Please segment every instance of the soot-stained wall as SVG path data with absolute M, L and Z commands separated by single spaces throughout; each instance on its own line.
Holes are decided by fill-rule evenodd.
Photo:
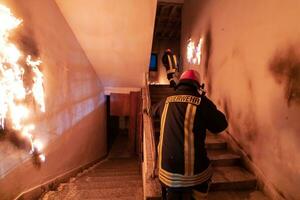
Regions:
M 9 141 L 2 138 L 0 142 L 0 199 L 12 199 L 22 192 L 52 179 L 61 174 L 96 160 L 106 155 L 106 114 L 105 97 L 103 93 L 103 87 L 94 70 L 61 13 L 54 0 L 0 0 L 0 3 L 10 8 L 13 14 L 18 18 L 23 20 L 22 25 L 15 31 L 11 40 L 22 52 L 25 56 L 29 54 L 36 58 L 40 58 L 43 62 L 41 66 L 41 70 L 44 75 L 44 85 L 46 96 L 45 101 L 46 109 L 45 113 L 34 111 L 31 117 L 32 121 L 36 123 L 36 128 L 33 132 L 34 136 L 43 142 L 46 161 L 38 168 L 33 165 L 28 152 L 17 148 Z
M 300 199 L 299 187 L 300 183 L 300 121 L 300 29 L 299 25 L 300 11 L 300 3 L 296 0 L 288 0 L 283 2 L 279 0 L 267 0 L 263 1 L 255 0 L 234 1 L 222 0 L 207 1 L 203 0 L 186 0 L 184 6 L 181 45 L 181 54 L 184 59 L 184 67 L 189 68 L 193 67 L 200 71 L 202 79 L 206 84 L 209 96 L 225 112 L 230 124 L 228 131 L 234 136 L 248 154 L 250 158 L 265 176 L 286 199 Z M 202 56 L 201 65 L 190 65 L 186 58 L 187 41 L 191 39 L 196 42 L 203 36 Z

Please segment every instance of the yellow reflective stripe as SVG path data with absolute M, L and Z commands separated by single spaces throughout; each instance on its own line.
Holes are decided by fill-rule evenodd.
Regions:
M 207 176 L 207 175 L 212 174 L 212 167 L 210 164 L 207 169 L 206 169 L 202 172 L 201 173 L 190 176 L 186 176 L 182 174 L 174 173 L 169 172 L 163 169 L 161 169 L 159 170 L 159 174 L 160 174 L 168 178 L 168 179 L 177 180 L 183 180 L 192 181 L 198 179 L 200 179 Z
M 175 55 L 173 55 L 174 62 L 175 66 L 176 69 L 177 66 L 177 59 Z
M 170 69 L 166 71 L 168 75 L 170 73 L 175 73 L 176 71 L 176 69 Z
M 194 171 L 194 132 L 193 134 L 194 120 L 197 106 L 190 104 L 188 104 L 186 111 L 185 119 L 184 124 L 184 157 L 185 171 L 185 175 L 189 175 L 187 176 L 193 175 Z
M 159 150 L 159 168 L 161 168 L 162 156 L 162 148 L 164 133 L 165 122 L 168 109 L 169 104 L 165 103 L 161 119 L 160 137 L 159 146 L 158 144 Z
M 178 181 L 169 180 L 164 177 L 160 175 L 159 176 L 159 180 L 165 184 L 166 185 L 170 187 L 188 187 L 198 185 L 210 179 L 211 176 L 207 176 L 205 179 L 201 179 L 193 181 L 178 180 Z
M 172 62 L 170 56 L 171 55 L 167 55 L 170 69 L 172 68 Z
M 191 108 L 191 104 L 188 104 L 186 110 L 185 118 L 184 123 L 184 174 L 187 175 L 191 175 L 189 170 L 191 169 L 189 167 L 190 163 L 190 157 L 189 150 L 190 146 L 189 141 L 189 130 L 190 118 Z
M 205 170 L 199 174 L 191 176 L 185 176 L 180 174 L 172 173 L 166 171 L 162 169 L 159 172 L 159 177 L 160 181 L 164 183 L 166 185 L 172 187 L 185 187 L 197 185 L 202 183 L 210 179 L 212 175 L 212 168 L 210 164 L 209 167 Z
M 197 107 L 195 105 L 191 105 L 191 114 L 190 119 L 191 117 L 189 124 L 190 122 L 189 127 L 189 136 L 190 152 L 190 173 L 192 173 L 188 175 L 193 175 L 194 173 L 194 166 L 195 154 L 194 150 L 195 152 L 194 145 L 194 134 L 193 130 L 194 126 L 194 121 Z

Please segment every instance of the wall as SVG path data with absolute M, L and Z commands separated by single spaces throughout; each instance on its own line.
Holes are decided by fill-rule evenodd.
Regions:
M 156 6 L 157 0 L 148 0 L 144 1 L 138 0 L 128 0 L 124 1 L 116 0 L 67 0 L 63 1 L 59 0 L 55 0 L 67 21 L 70 25 L 80 44 L 86 53 L 102 82 L 105 87 L 116 87 L 119 89 L 122 87 L 128 87 L 134 89 L 144 87 L 145 74 L 148 70 L 149 60 L 153 35 Z M 116 91 L 117 94 L 122 91 Z
M 106 155 L 106 114 L 105 97 L 103 93 L 103 87 L 96 74 L 70 28 L 53 0 L 1 0 L 0 2 L 10 8 L 16 17 L 24 19 L 22 25 L 15 33 L 15 35 L 12 39 L 22 51 L 25 55 L 30 54 L 36 57 L 40 57 L 43 62 L 41 69 L 44 75 L 45 82 L 44 84 L 46 95 L 46 113 L 35 112 L 32 119 L 36 124 L 36 128 L 34 132 L 35 137 L 41 139 L 45 145 L 46 162 L 39 167 L 33 165 L 28 152 L 17 148 L 9 142 L 5 140 L 1 140 L 0 149 L 0 195 L 1 199 L 12 199 L 22 192 L 35 186 L 43 183 L 61 174 L 91 162 Z
M 206 1 L 186 0 L 184 4 L 181 46 L 181 53 L 185 59 L 188 38 L 198 42 L 200 37 L 204 37 L 203 56 L 200 66 L 190 64 L 184 59 L 185 68 L 193 67 L 200 71 L 203 80 L 206 84 L 209 96 L 224 110 L 230 122 L 229 132 L 236 138 L 252 160 L 283 197 L 287 199 L 300 199 L 299 187 L 300 183 L 300 137 L 299 133 L 300 129 L 299 119 L 300 115 L 300 63 L 299 32 L 300 2 L 296 0 L 288 0 L 283 2 L 279 0 L 250 0 L 238 1 L 218 0 Z
M 174 53 L 177 57 L 180 66 L 180 41 L 176 40 L 160 39 L 154 39 L 152 47 L 152 53 L 157 53 L 158 65 L 158 70 L 156 71 L 150 71 L 150 75 L 149 80 L 153 83 L 165 84 L 169 84 L 169 82 L 167 78 L 166 70 L 162 62 L 162 57 L 164 53 L 164 51 L 168 48 L 170 48 Z

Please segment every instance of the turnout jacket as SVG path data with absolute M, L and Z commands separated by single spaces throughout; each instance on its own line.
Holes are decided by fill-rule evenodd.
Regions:
M 212 168 L 205 148 L 206 128 L 213 133 L 218 133 L 224 130 L 228 126 L 227 121 L 223 113 L 218 110 L 212 101 L 210 101 L 206 96 L 201 96 L 197 90 L 193 85 L 187 82 L 183 84 L 179 84 L 174 95 L 163 99 L 158 104 L 154 106 L 151 113 L 153 117 L 158 116 L 161 122 L 160 129 L 160 137 L 158 147 L 158 156 L 159 178 L 162 183 L 170 187 L 188 187 L 200 184 L 210 179 L 212 175 Z

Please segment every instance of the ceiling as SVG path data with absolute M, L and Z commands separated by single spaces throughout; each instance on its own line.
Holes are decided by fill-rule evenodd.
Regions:
M 124 1 L 116 0 L 63 0 L 55 0 L 62 14 L 70 26 L 73 32 L 106 90 L 114 92 L 118 92 L 122 93 L 138 89 L 144 86 L 145 74 L 148 70 L 149 60 L 152 44 L 152 39 L 179 39 L 181 27 L 181 12 L 184 0 L 152 0 L 143 1 L 139 0 L 128 0 Z
M 178 40 L 180 39 L 181 27 L 181 15 L 183 4 L 181 3 L 159 2 L 157 6 L 156 16 L 155 21 L 154 38 L 159 40 L 162 39 Z
M 123 91 L 127 88 L 131 89 L 143 87 L 145 74 L 148 70 L 149 60 L 151 50 L 157 1 L 153 0 L 142 1 L 140 0 L 128 0 L 124 1 L 116 0 L 63 0 L 55 0 L 63 15 L 70 26 L 78 41 L 88 57 L 102 83 L 105 88 L 118 88 Z

